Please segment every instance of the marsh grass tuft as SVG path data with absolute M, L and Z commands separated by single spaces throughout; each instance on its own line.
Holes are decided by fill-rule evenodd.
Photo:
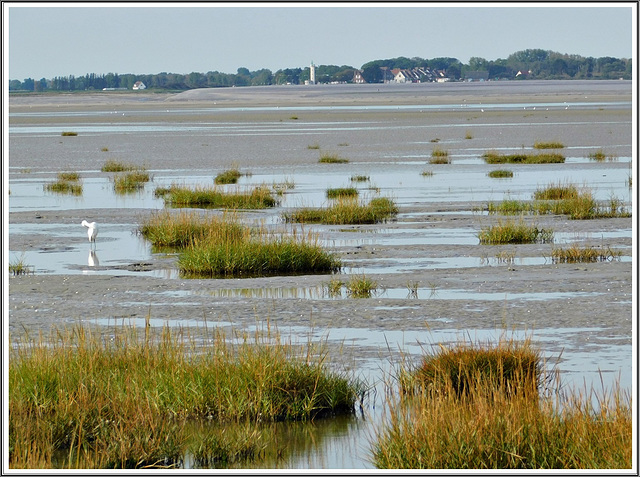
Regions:
M 490 226 L 481 230 L 478 235 L 481 244 L 513 244 L 534 243 L 538 242 L 545 243 L 553 241 L 553 230 L 540 229 L 534 225 L 529 225 L 525 224 L 522 218 L 517 222 L 510 220 L 503 221 L 499 220 L 498 224 Z
M 503 155 L 494 151 L 490 151 L 483 154 L 482 157 L 486 163 L 491 164 L 511 163 L 534 164 L 559 163 L 564 163 L 565 157 L 560 154 L 556 153 L 530 154 L 523 153 L 519 154 L 515 154 Z
M 245 176 L 250 174 L 246 173 L 241 173 L 237 168 L 233 168 L 222 172 L 215 177 L 213 182 L 216 184 L 236 184 L 241 176 Z
M 77 134 L 79 133 L 72 131 L 63 131 L 61 134 L 61 136 L 71 137 L 79 135 Z
M 500 169 L 496 170 L 493 170 L 488 173 L 488 177 L 493 178 L 512 178 L 514 174 L 513 175 L 513 171 L 507 170 Z
M 560 149 L 565 147 L 563 143 L 556 141 L 546 142 L 542 142 L 536 141 L 533 146 L 533 148 L 538 149 Z
M 337 154 L 335 154 L 326 153 L 321 155 L 318 162 L 321 163 L 333 163 L 337 164 L 344 163 L 348 163 L 349 161 L 348 159 L 339 157 Z
M 435 173 L 431 170 L 425 170 L 421 172 L 421 175 L 425 177 L 432 177 L 434 174 Z
M 140 167 L 133 164 L 125 163 L 124 162 L 111 159 L 112 160 L 107 160 L 104 164 L 101 169 L 102 172 L 121 172 L 142 170 L 145 169 Z
M 21 344 L 11 348 L 8 370 L 9 396 L 9 461 L 12 468 L 110 468 L 179 467 L 187 454 L 196 455 L 202 466 L 235 458 L 258 459 L 263 453 L 251 451 L 263 448 L 268 434 L 258 432 L 258 423 L 309 420 L 336 414 L 351 414 L 363 386 L 345 372 L 329 370 L 326 343 L 293 345 L 267 326 L 252 333 L 237 331 L 235 340 L 216 327 L 202 330 L 207 338 L 197 342 L 166 326 L 160 329 L 148 326 L 140 333 L 135 326 L 122 326 L 109 329 L 110 339 L 81 326 L 52 330 L 50 336 L 37 339 L 24 338 Z M 225 424 L 250 426 L 237 435 L 230 429 L 221 441 L 220 431 Z
M 17 276 L 30 274 L 34 274 L 33 266 L 27 264 L 24 252 L 23 252 L 20 257 L 16 257 L 9 262 L 9 273 L 13 276 Z
M 580 220 L 631 216 L 623 202 L 615 196 L 610 197 L 609 201 L 599 203 L 594 198 L 589 188 L 578 189 L 574 184 L 561 184 L 557 183 L 535 191 L 533 196 L 535 200 L 531 202 L 507 199 L 499 203 L 489 202 L 488 207 L 489 213 L 495 213 L 507 215 L 512 215 L 524 213 L 537 214 L 548 214 L 567 215 L 572 219 Z
M 352 175 L 349 179 L 353 182 L 366 182 L 370 181 L 370 176 L 366 175 Z
M 76 172 L 61 172 L 57 174 L 57 180 L 51 183 L 45 184 L 45 190 L 56 193 L 65 194 L 69 194 L 79 196 L 83 194 L 83 187 L 80 181 L 80 175 Z
M 551 256 L 553 263 L 566 263 L 589 262 L 602 262 L 619 260 L 622 254 L 622 252 L 618 250 L 614 250 L 609 247 L 602 247 L 584 246 L 582 247 L 577 244 L 574 244 L 566 248 L 553 248 Z
M 360 274 L 352 275 L 346 284 L 347 293 L 350 298 L 370 298 L 377 289 L 378 283 L 374 280 L 368 277 L 364 273 Z
M 143 189 L 145 183 L 150 181 L 150 177 L 149 173 L 143 170 L 134 170 L 136 171 L 126 172 L 122 174 L 117 174 L 113 176 L 114 191 L 120 194 L 134 192 Z
M 209 240 L 197 240 L 181 252 L 178 261 L 178 267 L 181 275 L 188 278 L 251 277 L 288 274 L 317 273 L 330 273 L 339 271 L 341 266 L 340 261 L 332 254 L 324 250 L 318 242 L 317 237 L 310 233 L 305 236 L 289 236 L 263 231 L 246 234 L 242 239 L 216 243 Z
M 287 222 L 334 224 L 338 225 L 351 224 L 368 224 L 379 223 L 397 214 L 398 209 L 394 202 L 388 198 L 382 197 L 371 199 L 369 203 L 364 203 L 353 197 L 342 197 L 335 200 L 335 202 L 326 208 L 300 208 L 291 212 L 285 212 L 282 217 Z
M 539 352 L 531 346 L 530 341 L 518 342 L 502 339 L 498 344 L 442 346 L 433 354 L 424 358 L 418 367 L 406 363 L 399 368 L 397 379 L 405 391 L 400 398 L 389 398 L 390 417 L 380 429 L 376 430 L 372 444 L 373 464 L 380 469 L 629 469 L 632 463 L 632 417 L 631 398 L 617 390 L 598 396 L 581 394 L 565 398 L 552 394 L 555 374 L 542 370 Z
M 332 199 L 336 199 L 344 197 L 357 197 L 359 193 L 357 189 L 353 187 L 346 187 L 342 188 L 331 188 L 327 189 L 326 194 L 327 198 Z
M 450 164 L 451 160 L 449 156 L 449 151 L 439 148 L 434 148 L 432 151 L 430 160 L 429 161 L 430 164 Z
M 215 208 L 244 209 L 262 209 L 276 206 L 277 202 L 268 186 L 260 186 L 243 190 L 239 189 L 235 191 L 224 191 L 216 187 L 197 187 L 192 189 L 174 184 L 167 188 L 162 188 L 156 189 L 155 196 L 162 196 L 166 205 L 174 207 L 192 207 Z
M 600 162 L 608 161 L 612 162 L 617 160 L 619 158 L 615 155 L 611 154 L 607 154 L 601 149 L 587 155 L 589 156 L 588 157 L 588 158 L 595 161 Z

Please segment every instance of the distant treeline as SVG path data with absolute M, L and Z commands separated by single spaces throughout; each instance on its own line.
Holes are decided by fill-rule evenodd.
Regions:
M 390 72 L 395 69 L 437 72 L 435 76 L 422 76 L 421 81 L 432 81 L 436 78 L 446 78 L 451 81 L 463 81 L 471 78 L 493 80 L 518 79 L 632 79 L 631 59 L 604 57 L 597 58 L 566 54 L 540 49 L 528 49 L 511 54 L 507 59 L 488 60 L 473 56 L 466 65 L 455 58 L 441 58 L 425 59 L 418 57 L 409 58 L 403 57 L 371 61 L 357 68 L 351 66 L 315 65 L 315 78 L 317 83 L 354 83 L 357 74 L 368 83 L 379 83 L 392 80 L 393 76 Z M 130 90 L 137 81 L 143 82 L 147 89 L 184 90 L 197 88 L 284 84 L 301 84 L 310 79 L 310 67 L 281 69 L 274 73 L 268 69 L 252 71 L 242 67 L 234 74 L 211 71 L 204 73 L 193 72 L 188 74 L 163 73 L 142 75 L 109 73 L 104 75 L 88 74 L 79 77 L 71 76 L 38 79 L 10 80 L 9 91 L 70 91 L 101 90 L 105 88 L 118 88 Z

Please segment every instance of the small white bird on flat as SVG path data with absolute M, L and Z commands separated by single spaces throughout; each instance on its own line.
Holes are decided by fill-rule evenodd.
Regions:
M 96 222 L 90 222 L 90 223 L 85 220 L 83 220 L 81 224 L 83 226 L 88 228 L 87 232 L 88 236 L 88 240 L 93 243 L 95 243 L 98 232 L 98 230 Z

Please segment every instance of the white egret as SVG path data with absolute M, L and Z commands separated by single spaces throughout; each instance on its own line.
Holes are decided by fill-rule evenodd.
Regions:
M 88 228 L 87 232 L 88 236 L 88 240 L 93 243 L 95 243 L 98 232 L 97 224 L 94 222 L 89 223 L 85 220 L 83 220 L 81 224 L 83 226 Z

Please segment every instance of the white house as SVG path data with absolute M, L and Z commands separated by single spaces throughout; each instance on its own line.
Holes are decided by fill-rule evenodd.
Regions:
M 134 90 L 142 90 L 146 89 L 146 87 L 144 83 L 140 81 L 136 81 L 138 82 L 135 82 L 132 88 Z

